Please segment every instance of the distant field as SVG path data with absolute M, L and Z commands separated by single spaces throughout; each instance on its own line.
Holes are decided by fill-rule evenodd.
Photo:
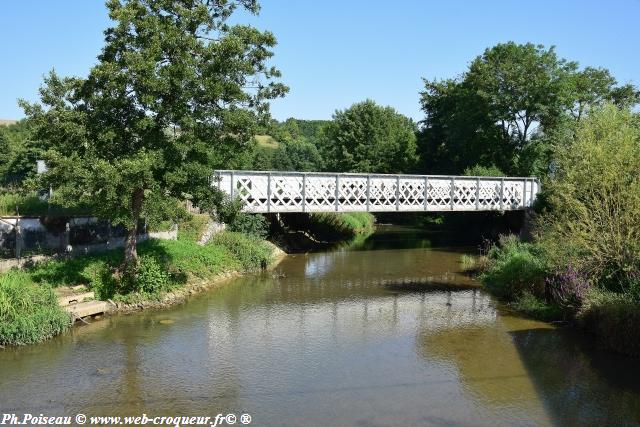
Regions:
M 272 137 L 268 135 L 257 135 L 254 137 L 258 144 L 261 146 L 269 148 L 274 148 L 272 149 L 278 148 L 279 144 L 277 140 L 276 140 Z
M 12 120 L 0 119 L 0 126 L 8 126 L 17 123 L 17 120 Z

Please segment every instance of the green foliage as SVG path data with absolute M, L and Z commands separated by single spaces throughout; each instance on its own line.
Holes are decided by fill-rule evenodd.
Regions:
M 506 175 L 497 167 L 492 165 L 490 166 L 475 165 L 475 166 L 467 168 L 463 171 L 465 176 L 477 176 L 498 177 L 502 177 Z
M 54 215 L 58 216 L 73 215 L 90 215 L 93 211 L 93 206 L 71 205 L 63 206 L 45 201 L 40 199 L 36 193 L 32 192 L 18 192 L 8 191 L 0 195 L 0 215 L 16 216 L 20 215 L 25 216 L 33 216 Z
M 62 203 L 88 202 L 97 207 L 98 215 L 129 227 L 127 262 L 134 258 L 135 230 L 140 216 L 154 220 L 177 207 L 179 199 L 190 198 L 197 206 L 208 209 L 212 201 L 210 186 L 211 170 L 232 164 L 249 147 L 257 123 L 268 114 L 268 100 L 284 95 L 288 88 L 274 81 L 280 74 L 277 68 L 266 66 L 276 41 L 272 33 L 243 25 L 233 25 L 227 21 L 237 7 L 256 14 L 259 7 L 255 0 L 164 2 L 152 0 L 108 0 L 107 6 L 112 24 L 105 32 L 105 44 L 96 64 L 85 78 L 61 78 L 51 71 L 41 90 L 41 105 L 21 102 L 34 129 L 33 138 L 44 149 L 49 170 L 41 179 L 40 186 L 54 186 L 56 201 Z
M 324 166 L 326 170 L 342 172 L 399 173 L 408 172 L 412 169 L 417 158 L 416 153 L 416 140 L 415 133 L 416 127 L 412 120 L 400 114 L 390 107 L 382 107 L 370 100 L 351 105 L 347 110 L 336 112 L 333 117 L 333 121 L 326 125 L 322 136 L 321 149 L 322 154 L 327 163 Z
M 228 224 L 227 230 L 253 236 L 260 238 L 266 238 L 269 230 L 269 223 L 265 216 L 260 214 L 253 214 L 241 212 L 235 218 L 232 223 Z
M 571 133 L 572 122 L 581 120 L 588 111 L 608 101 L 625 106 L 637 105 L 639 93 L 632 85 L 619 85 L 607 70 L 588 67 L 578 70 L 578 64 L 558 57 L 554 48 L 509 42 L 491 47 L 472 61 L 467 71 L 458 78 L 441 81 L 425 81 L 425 89 L 420 95 L 425 118 L 418 140 L 423 170 L 433 173 L 455 174 L 475 165 L 489 166 L 494 165 L 507 174 L 526 175 L 547 173 L 551 161 L 550 154 L 552 147 L 565 141 L 563 133 Z
M 539 248 L 534 244 L 520 242 L 517 236 L 503 236 L 500 240 L 500 244 L 491 248 L 487 255 L 490 261 L 487 269 L 481 276 L 481 280 L 491 291 L 499 296 L 508 300 L 515 300 L 527 292 L 540 297 L 544 295 L 544 281 L 548 268 Z
M 558 320 L 563 318 L 563 311 L 556 305 L 547 303 L 542 299 L 537 297 L 529 291 L 525 291 L 519 296 L 518 296 L 514 302 L 509 305 L 514 308 L 514 309 L 531 317 L 545 321 L 551 321 Z
M 144 254 L 139 257 L 137 265 L 130 265 L 127 267 L 135 270 L 123 273 L 116 281 L 117 294 L 124 295 L 135 293 L 150 295 L 157 295 L 161 292 L 169 289 L 173 282 L 171 275 L 167 272 L 167 262 L 161 263 L 156 257 L 149 254 Z
M 244 271 L 253 271 L 262 268 L 266 268 L 271 261 L 271 255 L 272 251 L 265 241 L 261 240 L 256 237 L 247 235 L 242 233 L 232 232 L 225 232 L 217 234 L 211 241 L 210 244 L 222 246 L 234 255 L 234 258 L 237 259 Z
M 191 242 L 198 242 L 202 236 L 210 219 L 210 216 L 205 214 L 192 214 L 188 220 L 181 222 L 178 226 L 178 239 Z
M 558 148 L 555 177 L 543 186 L 548 207 L 539 222 L 538 232 L 540 241 L 554 267 L 561 268 L 569 264 L 586 273 L 596 282 L 618 291 L 625 291 L 629 287 L 631 278 L 640 273 L 640 174 L 640 128 L 630 112 L 610 105 L 600 109 L 594 109 L 578 125 L 575 138 L 568 145 Z
M 351 238 L 360 235 L 367 235 L 372 233 L 375 229 L 375 217 L 371 214 L 367 212 L 354 212 L 352 213 L 316 213 L 309 215 L 309 230 L 315 235 L 323 239 L 342 238 Z
M 70 316 L 59 307 L 58 302 L 51 288 L 47 284 L 36 285 L 26 273 L 15 271 L 10 271 L 0 275 L 0 345 L 30 344 L 42 341 L 65 331 L 70 325 Z
M 92 289 L 100 300 L 111 298 L 128 301 L 132 298 L 151 299 L 157 298 L 164 292 L 186 283 L 190 277 L 208 279 L 227 271 L 253 271 L 259 269 L 269 263 L 272 249 L 265 241 L 258 238 L 237 233 L 224 232 L 202 247 L 189 239 L 173 240 L 149 240 L 140 244 L 138 248 L 140 256 L 136 269 L 128 274 L 117 269 L 123 259 L 123 253 L 117 250 L 64 260 L 59 260 L 40 263 L 21 273 L 21 277 L 29 283 L 45 284 L 50 283 L 60 286 L 67 286 L 83 284 Z M 1 273 L 0 280 L 13 281 L 12 273 Z
M 232 199 L 227 195 L 223 195 L 216 203 L 216 208 L 215 215 L 217 220 L 227 225 L 229 231 L 239 232 L 251 235 L 255 237 L 262 238 L 267 237 L 269 226 L 267 219 L 261 214 L 254 214 L 243 212 L 244 203 L 238 198 Z
M 23 182 L 28 178 L 34 176 L 36 171 L 36 161 L 39 157 L 40 151 L 36 145 L 31 143 L 30 138 L 31 129 L 27 119 L 7 126 L 0 126 L 0 161 L 0 187 L 8 187 L 19 188 L 23 186 Z

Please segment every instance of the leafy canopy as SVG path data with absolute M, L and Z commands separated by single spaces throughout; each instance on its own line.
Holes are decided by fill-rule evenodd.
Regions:
M 472 61 L 467 71 L 460 78 L 441 81 L 425 81 L 425 89 L 421 94 L 421 103 L 425 116 L 419 138 L 419 149 L 423 161 L 421 167 L 429 172 L 458 173 L 477 164 L 488 167 L 495 166 L 506 173 L 528 175 L 548 168 L 550 150 L 555 138 L 563 134 L 565 129 L 571 132 L 575 121 L 579 120 L 592 108 L 609 101 L 621 106 L 632 106 L 638 102 L 638 90 L 630 84 L 619 86 L 608 70 L 589 67 L 579 71 L 577 63 L 558 57 L 553 47 L 549 48 L 539 45 L 508 42 L 491 47 Z
M 409 172 L 417 158 L 416 149 L 415 125 L 412 120 L 400 114 L 390 107 L 383 107 L 370 100 L 355 104 L 344 111 L 337 111 L 333 117 L 333 121 L 324 126 L 321 144 L 321 151 L 326 162 L 325 168 L 332 171 L 343 172 L 396 173 Z
M 268 113 L 268 100 L 284 95 L 287 88 L 274 80 L 281 75 L 278 70 L 267 65 L 276 41 L 273 34 L 244 25 L 230 25 L 227 21 L 236 8 L 241 7 L 252 13 L 260 10 L 256 0 L 214 1 L 204 0 L 107 0 L 107 8 L 114 25 L 105 31 L 105 46 L 86 78 L 61 78 L 52 70 L 41 89 L 41 104 L 21 103 L 35 128 L 34 139 L 45 148 L 49 171 L 43 179 L 55 188 L 55 197 L 67 204 L 90 201 L 100 215 L 135 229 L 140 215 L 152 219 L 170 214 L 177 201 L 188 198 L 204 206 L 211 201 L 210 180 L 212 168 L 232 165 L 238 154 L 247 149 L 256 123 Z

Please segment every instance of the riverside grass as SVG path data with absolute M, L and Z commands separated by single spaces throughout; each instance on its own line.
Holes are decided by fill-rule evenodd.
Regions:
M 136 303 L 148 300 L 160 300 L 163 294 L 186 285 L 190 279 L 212 279 L 224 273 L 257 271 L 271 263 L 272 248 L 265 240 L 235 232 L 223 232 L 204 245 L 199 245 L 194 241 L 200 237 L 197 231 L 190 232 L 178 240 L 149 240 L 138 245 L 144 283 L 124 284 L 119 282 L 115 270 L 122 263 L 123 254 L 121 249 L 70 259 L 45 262 L 24 270 L 13 270 L 0 274 L 0 345 L 30 344 L 42 341 L 65 331 L 71 324 L 70 317 L 59 306 L 51 286 L 72 286 L 82 284 L 94 291 L 98 299 L 110 299 L 127 303 Z
M 321 234 L 334 235 L 336 234 L 345 237 L 354 237 L 363 234 L 370 234 L 374 231 L 375 225 L 375 218 L 371 213 L 365 212 L 355 212 L 353 213 L 317 213 L 310 216 L 313 228 L 319 230 Z
M 65 331 L 71 324 L 71 317 L 61 309 L 51 287 L 46 284 L 37 284 L 24 272 L 11 271 L 0 276 L 0 345 L 14 345 L 31 344 L 43 341 Z

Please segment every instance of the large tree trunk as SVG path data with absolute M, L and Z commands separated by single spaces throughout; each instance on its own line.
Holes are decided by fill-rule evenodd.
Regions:
M 141 188 L 136 188 L 132 194 L 131 205 L 132 223 L 134 224 L 129 228 L 125 243 L 125 247 L 123 267 L 125 271 L 132 266 L 136 266 L 138 261 L 137 248 L 137 239 L 138 223 L 141 215 L 144 196 L 144 190 Z

